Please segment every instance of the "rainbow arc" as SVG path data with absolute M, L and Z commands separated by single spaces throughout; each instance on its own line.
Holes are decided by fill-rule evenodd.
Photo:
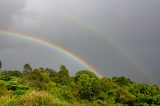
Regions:
M 96 76 L 102 77 L 102 74 L 101 76 L 98 70 L 97 72 L 97 69 L 92 66 L 81 58 L 73 53 L 69 51 L 64 48 L 63 48 L 58 45 L 54 43 L 43 39 L 32 35 L 29 35 L 16 32 L 12 32 L 8 31 L 0 30 L 0 34 L 7 36 L 14 37 L 27 40 L 43 45 L 44 45 L 52 49 L 54 49 L 60 52 L 76 61 L 87 68 L 92 71 L 96 74 L 98 75 Z

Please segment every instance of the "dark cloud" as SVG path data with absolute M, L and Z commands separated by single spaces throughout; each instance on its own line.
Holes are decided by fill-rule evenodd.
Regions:
M 25 1 L 27 0 L 13 0 L 15 1 L 7 0 L 0 0 L 0 28 L 5 28 L 9 27 L 9 24 L 10 26 L 12 22 L 14 18 L 20 17 L 18 16 L 21 14 L 22 14 L 23 9 L 25 5 Z
M 149 73 L 152 78 L 158 83 L 159 79 L 159 66 L 160 60 L 159 56 L 160 52 L 159 48 L 160 42 L 160 11 L 160 1 L 156 0 L 143 0 L 139 1 L 131 0 L 122 0 L 118 1 L 110 0 L 83 0 L 79 1 L 71 0 L 62 0 L 60 1 L 56 0 L 52 1 L 48 0 L 26 0 L 26 2 L 21 0 L 15 0 L 14 2 L 4 1 L 0 0 L 0 13 L 3 15 L 0 15 L 0 22 L 2 27 L 6 26 L 6 28 L 9 28 L 15 31 L 33 35 L 37 37 L 41 37 L 56 43 L 61 46 L 69 50 L 83 58 L 88 62 L 93 65 L 103 73 L 103 75 L 109 76 L 120 75 L 126 75 L 135 80 L 145 82 L 146 80 L 143 74 L 144 73 Z M 35 56 L 39 49 L 34 49 L 34 45 L 32 49 L 26 49 L 30 51 L 30 57 L 36 57 L 32 60 L 29 60 L 32 64 L 36 63 L 41 65 L 43 64 L 48 66 L 48 63 L 58 64 L 67 62 L 71 70 L 76 70 L 75 66 L 69 65 L 74 63 L 68 58 L 64 60 L 53 56 L 48 55 L 44 53 Z M 3 38 L 5 45 L 11 45 L 18 41 L 8 41 Z M 15 63 L 11 63 L 14 65 L 19 63 L 23 63 L 27 57 L 25 57 Z M 143 73 L 139 72 L 141 70 L 136 68 L 134 64 L 139 64 L 136 66 L 144 68 L 144 72 Z M 44 55 L 42 60 L 46 60 L 42 62 L 36 59 Z M 6 47 L 9 51 L 11 49 L 7 46 L 0 46 L 0 48 Z M 85 67 L 79 65 L 75 65 L 80 69 Z M 23 52 L 18 52 L 23 55 L 23 53 L 27 55 L 27 53 Z M 4 54 L 2 56 L 5 61 L 7 57 L 3 56 Z M 19 49 L 19 51 L 23 51 L 24 49 Z M 52 53 L 57 57 L 59 55 Z M 8 67 L 12 64 L 9 64 L 5 67 Z M 103 33 L 99 35 L 97 32 Z M 51 60 L 55 57 L 55 61 Z M 109 44 L 108 41 L 113 41 Z M 10 61 L 14 61 L 11 58 Z M 17 66 L 18 69 L 21 66 Z

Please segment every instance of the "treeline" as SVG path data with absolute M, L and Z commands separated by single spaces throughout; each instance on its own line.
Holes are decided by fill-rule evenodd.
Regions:
M 0 71 L 0 106 L 156 106 L 160 105 L 160 88 L 156 85 L 152 85 L 146 84 L 136 83 L 127 78 L 123 76 L 119 77 L 107 78 L 108 77 L 101 78 L 97 77 L 94 73 L 87 70 L 81 70 L 76 73 L 75 76 L 69 76 L 69 72 L 67 68 L 63 65 L 61 65 L 59 71 L 56 71 L 50 68 L 36 68 L 32 69 L 32 68 L 29 64 L 25 64 L 23 71 Z

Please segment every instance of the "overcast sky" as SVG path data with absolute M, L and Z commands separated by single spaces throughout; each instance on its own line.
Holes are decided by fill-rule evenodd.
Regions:
M 149 79 L 144 76 L 148 74 L 150 79 L 156 83 L 160 84 L 160 35 L 160 0 L 13 0 L 0 0 L 0 29 L 28 34 L 51 41 L 81 57 L 88 63 L 97 68 L 100 72 L 102 74 L 108 77 L 125 75 L 135 81 L 148 82 Z M 3 63 L 3 69 L 17 69 L 22 70 L 25 63 L 30 63 L 34 67 L 51 67 L 57 70 L 60 64 L 65 64 L 72 75 L 79 70 L 87 68 L 84 66 L 67 56 L 57 51 L 35 43 L 33 42 L 7 36 L 0 34 L 0 58 Z

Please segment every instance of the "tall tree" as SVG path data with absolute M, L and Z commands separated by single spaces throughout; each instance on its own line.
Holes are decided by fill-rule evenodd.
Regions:
M 29 64 L 25 64 L 24 66 L 23 73 L 28 73 L 32 72 L 32 69 L 30 65 Z
M 59 77 L 62 78 L 69 78 L 69 73 L 67 68 L 63 65 L 60 66 Z
M 62 84 L 67 84 L 69 80 L 69 72 L 67 68 L 63 65 L 60 66 L 60 71 L 58 73 L 58 82 Z
M 75 81 L 77 85 L 77 89 L 79 90 L 79 94 L 80 98 L 81 98 L 85 99 L 90 100 L 92 99 L 100 93 L 100 91 L 99 93 L 100 89 L 99 78 L 96 76 L 97 75 L 87 70 L 82 70 L 78 72 L 77 72 L 75 76 Z

